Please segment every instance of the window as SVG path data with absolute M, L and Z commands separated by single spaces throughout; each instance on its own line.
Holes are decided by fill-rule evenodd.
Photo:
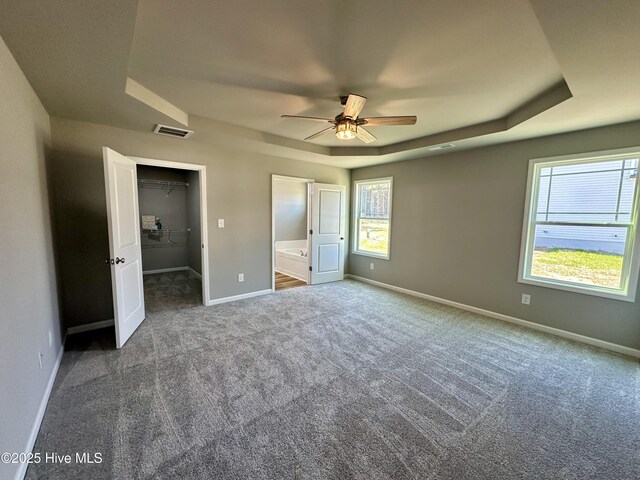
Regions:
M 392 201 L 392 177 L 379 179 L 360 181 L 355 181 L 354 240 L 354 253 L 378 257 L 388 259 L 390 250 L 391 207 Z
M 575 156 L 534 160 L 530 162 L 519 276 L 521 282 L 625 300 L 634 301 L 639 269 L 636 227 L 637 223 L 638 171 L 640 148 Z

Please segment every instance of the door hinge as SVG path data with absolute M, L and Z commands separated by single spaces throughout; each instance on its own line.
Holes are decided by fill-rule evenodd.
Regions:
M 309 231 L 309 234 L 313 235 L 311 234 L 313 234 L 313 230 L 311 228 Z
M 312 271 L 312 266 L 309 266 L 309 271 Z

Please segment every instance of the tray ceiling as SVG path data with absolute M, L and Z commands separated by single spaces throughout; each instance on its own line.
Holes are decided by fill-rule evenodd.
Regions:
M 248 0 L 236 2 L 145 0 L 118 0 L 111 2 L 14 2 L 2 0 L 1 34 L 51 115 L 151 132 L 155 123 L 172 124 L 188 123 L 195 132 L 192 140 L 218 141 L 266 153 L 350 167 L 436 154 L 428 148 L 445 142 L 463 148 L 640 119 L 640 60 L 638 56 L 640 3 L 624 1 L 598 2 L 540 0 L 422 1 L 390 2 L 383 0 L 305 2 Z M 317 124 L 281 119 L 281 114 L 333 117 L 341 111 L 338 97 L 351 91 L 368 97 L 363 116 L 418 115 L 416 126 L 369 128 L 379 140 L 371 144 L 340 141 L 330 133 L 306 143 L 301 140 L 319 129 Z M 145 95 L 125 95 L 127 80 L 139 91 Z

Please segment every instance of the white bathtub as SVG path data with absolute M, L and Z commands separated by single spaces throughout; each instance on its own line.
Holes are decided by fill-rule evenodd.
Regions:
M 309 264 L 307 254 L 306 241 L 304 241 L 304 246 L 299 246 L 291 245 L 292 242 L 276 242 L 275 261 L 275 271 L 301 280 L 307 282 L 308 280 L 308 268 Z

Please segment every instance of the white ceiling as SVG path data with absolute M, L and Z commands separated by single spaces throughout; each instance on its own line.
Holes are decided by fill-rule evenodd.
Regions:
M 179 126 L 176 121 L 124 93 L 127 76 L 190 115 L 189 127 L 197 132 L 191 139 L 220 142 L 270 154 L 351 167 L 432 154 L 426 147 L 449 142 L 463 148 L 640 119 L 640 31 L 635 27 L 640 19 L 640 2 L 625 0 L 516 0 L 418 1 L 358 0 L 344 1 L 240 0 L 232 2 L 148 0 L 77 1 L 0 0 L 0 32 L 51 115 L 148 131 L 158 122 Z M 368 97 L 363 116 L 418 115 L 417 125 L 402 127 L 369 127 L 379 140 L 366 146 L 356 140 L 343 143 L 329 133 L 309 143 L 301 140 L 324 127 L 318 123 L 280 119 L 281 114 L 334 117 L 341 109 L 337 97 L 351 91 Z

